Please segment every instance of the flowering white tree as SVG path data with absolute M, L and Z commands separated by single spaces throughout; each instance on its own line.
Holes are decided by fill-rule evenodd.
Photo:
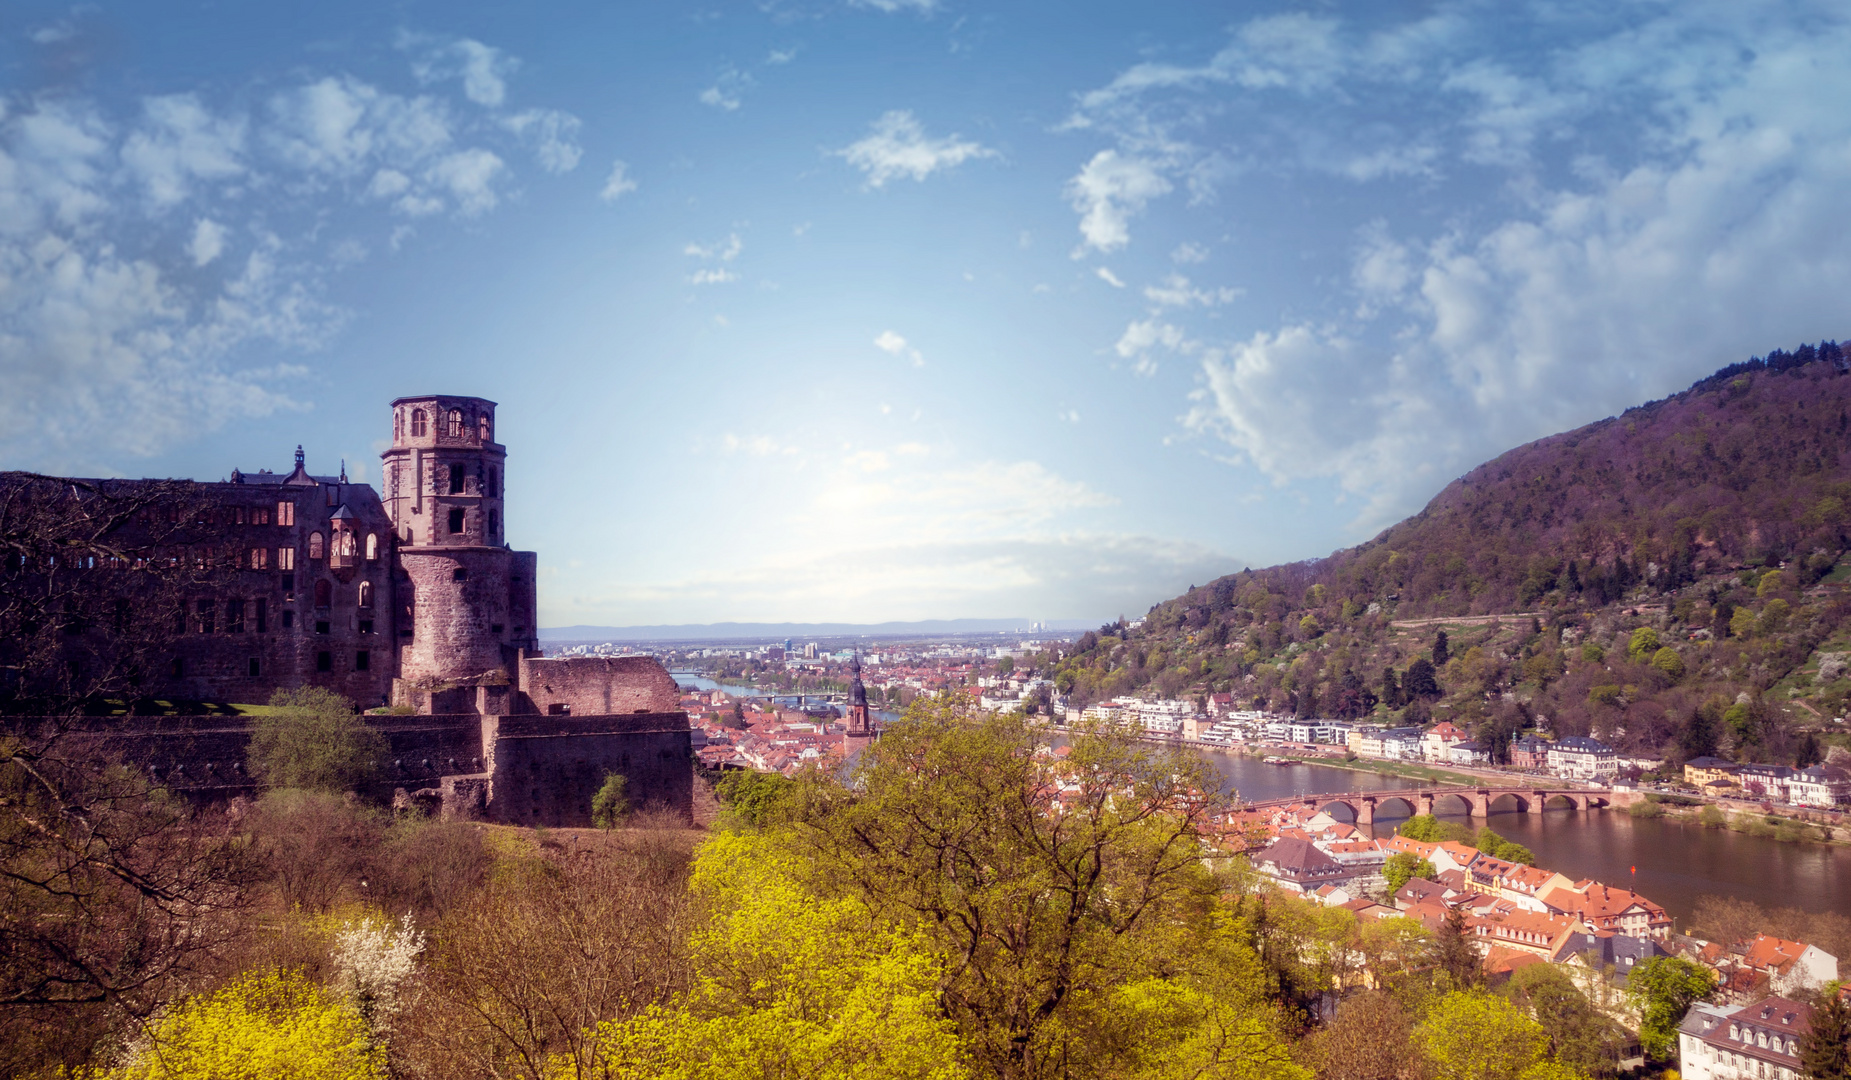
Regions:
M 367 917 L 345 924 L 336 934 L 334 954 L 337 988 L 349 997 L 377 1040 L 382 1040 L 390 1033 L 394 1017 L 407 1005 L 408 983 L 415 971 L 416 958 L 424 947 L 424 934 L 413 927 L 409 913 L 395 926 L 389 919 Z

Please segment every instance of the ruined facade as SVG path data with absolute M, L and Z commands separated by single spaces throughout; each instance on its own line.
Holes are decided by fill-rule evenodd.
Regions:
M 387 786 L 442 796 L 444 812 L 524 824 L 588 825 L 591 797 L 609 773 L 625 775 L 632 803 L 688 812 L 692 763 L 688 724 L 673 678 L 653 658 L 543 658 L 537 640 L 537 554 L 512 550 L 505 539 L 505 447 L 495 440 L 495 402 L 473 397 L 425 394 L 392 402 L 392 444 L 383 454 L 384 497 L 369 485 L 309 473 L 300 446 L 291 473 L 233 471 L 227 482 L 202 484 L 199 539 L 171 557 L 214 568 L 176 616 L 172 655 L 145 680 L 149 697 L 262 704 L 277 688 L 324 686 L 365 709 L 391 703 L 418 716 L 373 717 L 394 746 Z M 237 793 L 252 786 L 241 770 L 248 729 L 236 718 L 132 717 L 93 723 L 90 741 L 197 795 Z

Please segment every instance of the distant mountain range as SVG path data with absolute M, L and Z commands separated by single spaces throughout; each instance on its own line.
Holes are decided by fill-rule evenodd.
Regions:
M 600 641 L 633 642 L 761 640 L 834 637 L 925 637 L 996 633 L 1029 632 L 1038 620 L 1024 619 L 959 619 L 867 624 L 845 623 L 750 623 L 734 622 L 616 627 L 584 625 L 541 629 L 538 634 L 542 641 L 562 642 Z M 1097 625 L 1089 620 L 1041 620 L 1042 629 L 1055 633 L 1083 630 Z

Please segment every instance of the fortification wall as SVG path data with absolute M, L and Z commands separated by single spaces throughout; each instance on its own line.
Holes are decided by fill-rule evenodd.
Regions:
M 678 710 L 680 695 L 676 682 L 660 663 L 652 657 L 601 657 L 527 658 L 520 660 L 521 712 L 558 715 L 595 716 L 641 713 L 669 713 Z
M 693 810 L 693 765 L 687 714 L 677 711 L 592 717 L 518 716 L 483 719 L 485 744 L 491 748 L 487 771 L 491 782 L 486 817 L 503 823 L 555 827 L 591 826 L 591 801 L 610 773 L 625 776 L 627 797 L 634 810 L 659 806 L 691 822 Z
M 400 677 L 408 682 L 442 682 L 472 679 L 506 667 L 506 645 L 510 645 L 510 570 L 514 553 L 498 548 L 450 547 L 442 548 L 400 548 L 399 563 L 409 582 L 413 636 L 400 652 Z

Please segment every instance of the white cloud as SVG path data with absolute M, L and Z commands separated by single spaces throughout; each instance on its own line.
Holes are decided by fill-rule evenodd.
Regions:
M 506 79 L 518 66 L 518 62 L 504 54 L 501 50 L 471 39 L 458 39 L 440 43 L 428 37 L 407 34 L 400 37 L 400 47 L 414 52 L 412 69 L 419 81 L 428 84 L 450 79 L 460 79 L 466 98 L 479 105 L 496 108 L 502 104 L 506 95 Z
M 622 160 L 616 160 L 600 193 L 600 198 L 607 202 L 615 201 L 627 193 L 637 190 L 637 182 L 628 175 L 628 164 Z
M 741 105 L 741 100 L 736 93 L 730 93 L 717 85 L 704 90 L 697 96 L 700 103 L 727 111 L 736 111 Z
M 1126 287 L 1125 282 L 1118 278 L 1108 267 L 1097 267 L 1095 273 L 1100 279 L 1113 287 L 1122 289 Z
M 851 6 L 868 8 L 888 13 L 910 10 L 918 11 L 923 14 L 928 14 L 938 9 L 938 0 L 850 0 Z
M 1172 251 L 1170 257 L 1172 261 L 1181 264 L 1188 264 L 1205 262 L 1209 256 L 1208 248 L 1193 242 L 1184 242 Z
M 924 357 L 918 349 L 910 347 L 906 339 L 892 330 L 884 330 L 873 342 L 879 349 L 897 357 L 908 358 L 915 367 L 922 367 L 925 363 Z
M 1211 307 L 1228 303 L 1244 294 L 1242 289 L 1222 286 L 1212 290 L 1199 288 L 1193 285 L 1188 278 L 1180 274 L 1170 274 L 1158 285 L 1148 286 L 1143 290 L 1144 296 L 1159 308 L 1187 308 L 1192 306 Z
M 1115 352 L 1122 358 L 1132 360 L 1134 373 L 1148 377 L 1155 374 L 1158 365 L 1152 351 L 1159 348 L 1169 351 L 1186 353 L 1196 351 L 1197 344 L 1186 337 L 1182 329 L 1173 325 L 1152 319 L 1130 323 L 1115 346 Z
M 869 186 L 879 188 L 890 180 L 906 176 L 921 182 L 934 172 L 955 167 L 967 160 L 997 157 L 997 152 L 954 134 L 937 140 L 927 137 L 923 128 L 909 111 L 897 110 L 886 113 L 872 125 L 872 134 L 835 153 L 866 174 Z
M 787 64 L 796 58 L 798 52 L 796 48 L 784 50 L 773 50 L 767 55 L 765 63 L 774 66 Z
M 704 269 L 697 271 L 688 278 L 689 282 L 697 285 L 730 283 L 739 280 L 739 274 L 722 267 Z
M 472 148 L 447 155 L 433 164 L 426 175 L 432 186 L 447 190 L 455 200 L 461 213 L 466 216 L 476 216 L 494 207 L 499 200 L 493 186 L 496 179 L 505 169 L 502 159 L 492 152 L 481 148 Z
M 193 95 L 171 95 L 145 99 L 143 120 L 122 146 L 122 161 L 145 187 L 151 202 L 158 208 L 168 207 L 186 198 L 194 181 L 223 181 L 245 174 L 242 158 L 246 128 L 243 119 L 212 116 Z
M 535 158 L 546 172 L 560 174 L 574 170 L 582 156 L 582 149 L 576 139 L 582 123 L 578 117 L 562 111 L 550 109 L 530 109 L 501 120 L 503 126 L 534 146 Z
M 1140 211 L 1149 200 L 1169 192 L 1173 186 L 1159 172 L 1154 162 L 1122 156 L 1113 150 L 1104 150 L 1095 155 L 1067 185 L 1066 193 L 1074 208 L 1082 214 L 1080 229 L 1086 246 L 1107 253 L 1123 247 L 1129 242 L 1128 217 Z
M 1851 116 L 1834 104 L 1851 97 L 1851 73 L 1831 60 L 1851 46 L 1851 26 L 1796 33 L 1741 9 L 1742 25 L 1717 27 L 1713 10 L 1687 23 L 1681 14 L 1585 48 L 1541 87 L 1514 89 L 1478 68 L 1478 97 L 1501 85 L 1507 102 L 1610 98 L 1619 86 L 1644 96 L 1627 106 L 1643 127 L 1628 139 L 1638 162 L 1625 169 L 1581 169 L 1555 186 L 1528 185 L 1520 212 L 1423 239 L 1379 222 L 1365 229 L 1349 265 L 1355 308 L 1342 326 L 1292 320 L 1237 342 L 1202 345 L 1202 383 L 1189 423 L 1218 437 L 1280 481 L 1330 477 L 1367 505 L 1354 527 L 1363 534 L 1413 510 L 1445 479 L 1521 442 L 1589 422 L 1679 389 L 1721 365 L 1773 347 L 1844 335 L 1842 298 L 1851 288 L 1851 267 L 1836 242 L 1851 224 L 1841 193 L 1851 187 Z M 1462 154 L 1523 163 L 1540 150 L 1539 134 L 1560 110 L 1555 103 L 1506 118 L 1495 141 L 1469 140 Z M 1640 47 L 1639 36 L 1705 41 L 1726 29 L 1729 49 Z
M 717 259 L 724 262 L 731 262 L 739 256 L 743 249 L 742 238 L 736 233 L 731 233 L 724 243 L 709 245 L 690 243 L 684 247 L 684 255 L 706 259 Z
M 201 218 L 196 221 L 193 237 L 188 246 L 188 253 L 191 257 L 195 267 L 202 267 L 216 260 L 223 252 L 225 247 L 226 231 L 222 226 L 208 218 Z

